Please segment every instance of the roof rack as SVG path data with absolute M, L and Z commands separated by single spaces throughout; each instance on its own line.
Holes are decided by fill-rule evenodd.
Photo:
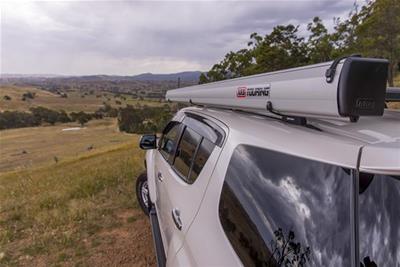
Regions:
M 363 58 L 357 55 L 337 59 L 333 62 L 329 62 L 262 74 L 171 90 L 167 91 L 166 99 L 170 101 L 182 102 L 213 107 L 219 107 L 260 112 L 264 112 L 281 116 L 284 120 L 304 123 L 306 117 L 329 117 L 348 118 L 354 122 L 361 116 L 380 116 L 384 113 L 388 63 L 386 59 Z

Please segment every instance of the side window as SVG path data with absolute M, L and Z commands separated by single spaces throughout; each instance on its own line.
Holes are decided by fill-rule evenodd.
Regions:
M 179 172 L 186 180 L 189 174 L 194 156 L 195 156 L 196 150 L 201 141 L 201 136 L 194 131 L 187 127 L 186 127 L 183 134 L 180 142 L 176 152 L 176 157 L 173 164 L 175 170 Z
M 197 153 L 192 166 L 192 171 L 191 169 L 189 180 L 188 178 L 188 183 L 194 183 L 203 168 L 212 152 L 215 146 L 213 143 L 208 140 L 204 138 L 203 138 L 201 142 Z
M 182 136 L 181 140 L 179 144 L 176 152 L 176 156 L 175 160 L 173 164 L 175 170 L 180 174 L 181 178 L 186 182 L 190 184 L 194 183 L 207 161 L 215 146 L 212 142 L 205 138 L 200 135 L 189 127 L 186 127 Z
M 234 152 L 228 167 L 220 199 L 219 210 L 220 221 L 228 239 L 244 266 L 351 266 L 350 192 L 351 176 L 349 171 L 341 167 L 310 160 L 251 146 L 239 145 Z
M 182 127 L 183 127 L 181 123 L 175 122 L 170 122 L 166 127 L 164 130 L 163 135 L 160 140 L 159 147 L 160 152 L 166 160 L 170 162 L 173 158 L 174 152 L 175 152 L 175 148 L 179 138 Z
M 362 267 L 375 266 L 383 267 L 400 266 L 400 245 L 399 241 L 400 237 L 400 176 L 377 174 L 373 174 L 360 172 L 359 177 L 360 188 L 359 195 L 359 236 L 360 258 Z

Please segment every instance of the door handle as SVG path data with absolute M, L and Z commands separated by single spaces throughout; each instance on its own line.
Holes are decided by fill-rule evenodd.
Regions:
M 157 177 L 159 181 L 163 181 L 163 177 L 161 172 L 158 172 Z
M 172 217 L 176 227 L 177 227 L 178 230 L 181 230 L 182 228 L 182 222 L 180 217 L 180 213 L 179 209 L 175 208 L 172 211 Z

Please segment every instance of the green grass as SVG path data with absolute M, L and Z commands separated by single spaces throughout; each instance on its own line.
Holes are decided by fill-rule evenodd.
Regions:
M 0 174 L 0 253 L 5 254 L 0 261 L 0 265 L 20 265 L 23 259 L 36 258 L 41 255 L 46 256 L 46 264 L 52 265 L 72 258 L 75 263 L 84 262 L 90 252 L 90 248 L 84 241 L 92 238 L 91 246 L 96 247 L 100 242 L 95 235 L 105 229 L 117 227 L 123 222 L 115 219 L 117 211 L 122 209 L 138 209 L 138 205 L 135 200 L 134 185 L 134 180 L 143 170 L 143 152 L 138 149 L 136 144 L 137 136 L 134 141 L 114 146 L 108 150 L 101 151 L 52 165 L 29 170 Z M 128 217 L 128 222 L 134 222 L 136 217 Z

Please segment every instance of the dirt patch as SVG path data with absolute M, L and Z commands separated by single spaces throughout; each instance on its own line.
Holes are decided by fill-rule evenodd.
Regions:
M 34 266 L 43 267 L 52 265 L 57 262 L 56 266 L 108 266 L 132 266 L 149 267 L 156 266 L 156 262 L 149 220 L 141 210 L 129 210 L 119 211 L 115 213 L 116 226 L 108 229 L 104 229 L 86 239 L 82 240 L 73 247 L 54 254 L 52 253 L 32 256 L 28 255 L 20 255 L 17 260 L 17 266 Z M 34 243 L 29 239 L 25 239 L 14 243 L 13 247 L 23 247 L 27 244 Z M 8 255 L 2 255 L 4 258 Z M 0 266 L 3 266 L 1 262 Z
M 128 211 L 122 211 L 117 213 L 117 219 L 124 223 L 119 227 L 104 231 L 100 233 L 90 241 L 91 245 L 95 247 L 87 260 L 88 266 L 156 266 L 155 256 L 153 246 L 150 226 L 148 218 L 141 213 L 141 211 L 135 210 L 130 210 Z M 97 246 L 96 242 L 100 242 Z

